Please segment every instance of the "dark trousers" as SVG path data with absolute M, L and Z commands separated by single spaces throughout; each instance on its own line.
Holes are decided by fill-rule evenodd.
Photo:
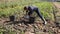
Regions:
M 34 10 L 29 12 L 28 15 L 30 15 L 35 11 L 39 17 L 43 20 L 44 23 L 45 21 L 43 17 L 38 9 L 39 8 L 35 8 Z

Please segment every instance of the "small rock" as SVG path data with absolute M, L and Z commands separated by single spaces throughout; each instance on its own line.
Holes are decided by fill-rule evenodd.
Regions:
M 30 32 L 29 32 L 25 32 L 25 34 L 35 34 Z
M 18 24 L 18 26 L 21 26 L 23 24 Z
M 56 32 L 57 30 L 57 28 L 52 28 L 52 30 Z
M 31 28 L 30 31 L 33 32 L 34 32 L 34 29 Z
M 60 34 L 59 32 L 58 34 Z
M 33 32 L 34 32 L 34 29 L 32 28 L 27 28 L 26 31 Z
M 37 23 L 39 23 L 39 21 L 34 21 Z
M 50 28 L 52 28 L 51 26 Z
M 43 31 L 44 32 L 46 32 L 45 28 Z
M 60 29 L 58 29 L 59 34 L 60 33 Z
M 38 28 L 39 27 L 35 24 L 34 23 L 34 28 Z
M 32 25 L 31 24 L 27 24 L 30 25 L 28 26 L 32 28 Z

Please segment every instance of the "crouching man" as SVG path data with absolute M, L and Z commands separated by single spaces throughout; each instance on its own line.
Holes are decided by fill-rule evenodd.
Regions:
M 46 20 L 44 18 L 41 14 L 38 8 L 39 7 L 33 6 L 25 6 L 24 8 L 24 12 L 25 10 L 30 17 L 33 13 L 34 12 L 36 12 L 38 16 L 42 19 L 44 23 L 42 24 L 47 24 Z M 29 11 L 29 12 L 28 13 L 28 11 Z

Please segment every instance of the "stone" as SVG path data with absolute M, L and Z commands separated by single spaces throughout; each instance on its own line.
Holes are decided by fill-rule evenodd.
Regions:
M 21 26 L 23 24 L 18 24 L 18 26 Z
M 60 29 L 58 29 L 59 34 L 60 33 Z
M 25 34 L 35 34 L 30 32 L 29 32 L 25 32 Z

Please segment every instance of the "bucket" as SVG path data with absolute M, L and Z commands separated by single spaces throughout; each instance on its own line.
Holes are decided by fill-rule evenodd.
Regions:
M 10 15 L 12 16 L 9 16 L 10 21 L 14 21 L 15 20 L 15 16 L 14 15 Z
M 30 16 L 26 15 L 24 16 L 25 20 L 24 19 L 25 23 L 34 23 L 35 19 L 35 17 Z M 27 20 L 27 21 L 26 22 L 26 20 Z

